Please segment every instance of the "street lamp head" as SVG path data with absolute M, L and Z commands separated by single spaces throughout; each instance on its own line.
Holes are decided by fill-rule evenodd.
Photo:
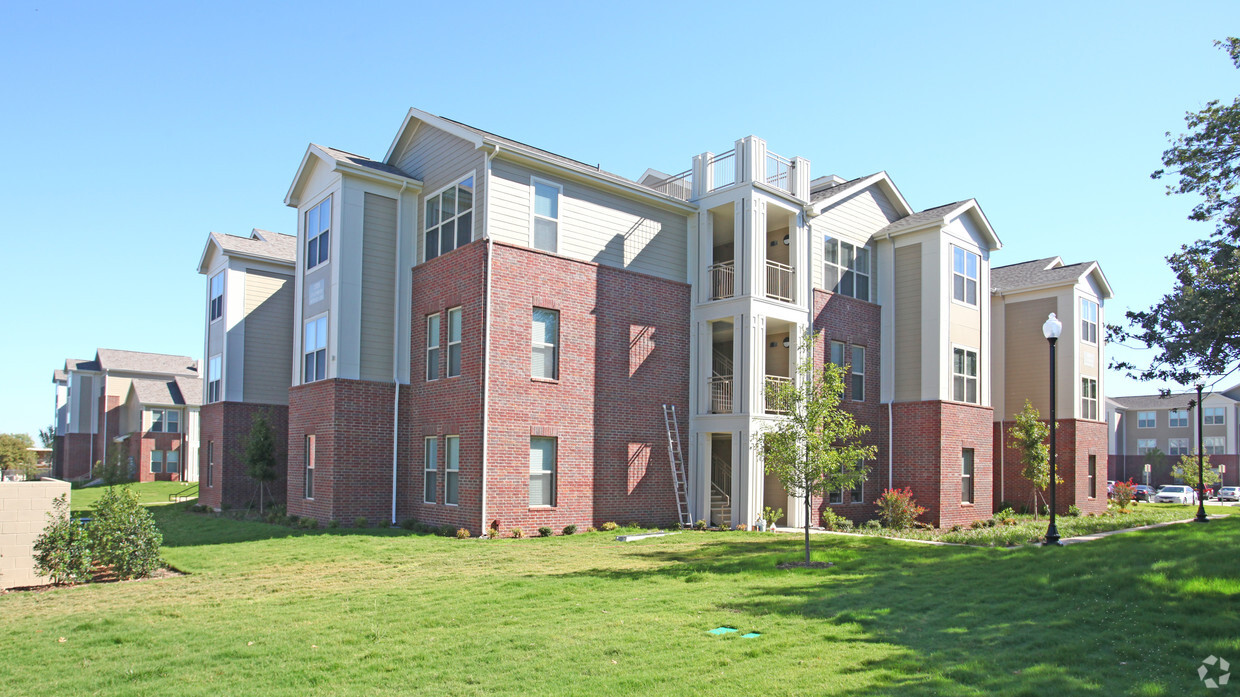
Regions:
M 1042 328 L 1044 336 L 1049 340 L 1054 340 L 1059 338 L 1062 330 L 1062 324 L 1057 318 L 1055 313 L 1050 313 Z

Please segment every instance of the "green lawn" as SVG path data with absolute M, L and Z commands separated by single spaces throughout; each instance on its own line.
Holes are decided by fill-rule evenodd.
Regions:
M 189 576 L 0 596 L 0 693 L 16 695 L 77 694 L 130 695 L 687 694 L 940 695 L 1179 695 L 1202 690 L 1196 669 L 1208 654 L 1239 661 L 1240 518 L 1162 528 L 1059 549 L 935 547 L 878 538 L 814 536 L 815 558 L 837 563 L 829 571 L 775 570 L 775 562 L 798 558 L 800 538 L 749 533 L 692 533 L 622 544 L 603 534 L 493 542 L 416 536 L 400 531 L 304 531 L 188 513 L 182 505 L 153 508 L 166 537 L 166 559 Z M 706 632 L 724 624 L 742 630 L 719 638 Z M 753 630 L 763 636 L 744 640 L 739 633 Z
M 153 482 L 125 484 L 115 486 L 126 486 L 138 493 L 140 503 L 145 505 L 169 503 L 169 496 L 191 487 L 194 483 L 158 481 Z M 89 511 L 109 487 L 102 486 L 71 490 L 71 511 Z M 194 490 L 190 490 L 189 494 L 194 494 Z

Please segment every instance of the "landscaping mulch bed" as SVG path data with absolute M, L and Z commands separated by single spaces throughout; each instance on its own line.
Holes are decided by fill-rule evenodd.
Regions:
M 169 567 L 165 567 L 156 570 L 146 577 L 124 580 L 119 580 L 110 568 L 97 571 L 95 575 L 89 583 L 126 583 L 177 577 L 186 575 L 185 573 Z M 48 584 L 16 587 L 5 589 L 0 589 L 0 595 L 19 592 L 29 592 L 38 593 L 60 588 L 65 588 L 88 585 L 86 582 L 76 584 Z

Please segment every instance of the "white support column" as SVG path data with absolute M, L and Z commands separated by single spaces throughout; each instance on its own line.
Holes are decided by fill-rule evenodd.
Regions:
M 697 446 L 695 452 L 690 454 L 694 475 L 690 478 L 691 496 L 690 505 L 694 522 L 700 519 L 709 521 L 711 500 L 712 452 L 711 433 L 696 433 L 692 440 L 691 447 Z
M 745 342 L 749 333 L 746 328 L 744 315 L 734 315 L 733 320 L 733 354 L 732 375 L 733 382 L 732 413 L 744 413 L 745 395 L 744 385 L 747 372 Z
M 766 345 L 767 341 L 766 316 L 755 315 L 752 321 L 753 329 L 752 338 L 749 344 L 752 354 L 753 373 L 750 384 L 751 402 L 748 412 L 752 414 L 765 414 L 765 405 Z
M 810 198 L 810 186 L 811 176 L 810 161 L 801 157 L 792 157 L 792 168 L 790 186 L 792 195 L 807 202 Z
M 710 301 L 711 283 L 709 267 L 715 263 L 714 256 L 713 233 L 713 215 L 708 211 L 701 211 L 696 215 L 700 221 L 695 242 L 698 253 L 698 257 L 696 278 L 698 278 L 697 287 L 693 290 L 697 303 Z
M 713 188 L 713 169 L 709 166 L 714 154 L 710 152 L 706 152 L 694 157 L 692 163 L 692 182 L 691 197 L 695 200 L 710 192 Z
M 766 153 L 767 149 L 766 142 L 762 139 L 751 135 L 737 141 L 737 169 L 738 181 L 745 182 L 765 182 Z
M 693 330 L 699 350 L 695 361 L 691 353 L 691 395 L 696 395 L 696 409 L 691 409 L 691 413 L 701 415 L 710 413 L 711 401 L 709 380 L 713 373 L 712 368 L 714 351 L 712 326 L 710 322 L 698 322 Z
M 765 297 L 766 289 L 766 258 L 767 254 L 766 227 L 766 201 L 750 194 L 748 199 L 750 211 L 747 235 L 750 253 L 746 261 L 750 271 L 746 294 L 756 297 Z

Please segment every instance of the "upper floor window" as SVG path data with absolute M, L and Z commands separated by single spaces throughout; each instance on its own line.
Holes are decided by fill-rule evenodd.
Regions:
M 427 198 L 425 220 L 425 260 L 429 260 L 469 243 L 472 238 L 472 223 L 474 178 L 471 174 L 463 180 Z
M 980 260 L 978 255 L 962 248 L 953 246 L 953 299 L 969 305 L 976 306 L 978 302 L 977 298 Z
M 532 346 L 531 363 L 532 377 L 550 379 L 556 379 L 558 375 L 558 327 L 559 311 L 541 308 L 533 308 L 532 319 Z
M 953 348 L 953 400 L 959 402 L 978 403 L 978 363 L 976 351 L 963 348 Z
M 855 401 L 865 401 L 865 348 L 860 346 L 852 346 L 851 355 L 852 360 L 850 368 L 851 372 L 851 399 Z
M 1204 425 L 1225 425 L 1226 421 L 1225 415 L 1227 410 L 1223 407 L 1205 407 L 1203 415 Z
M 1139 411 L 1137 414 L 1137 428 L 1156 428 L 1156 411 Z
M 1169 427 L 1188 427 L 1188 415 L 1186 410 L 1174 409 L 1169 412 Z
M 207 378 L 207 403 L 212 403 L 220 401 L 221 397 L 221 389 L 222 381 L 221 377 L 222 367 L 222 355 L 218 354 L 210 357 L 208 361 Z
M 311 269 L 319 264 L 327 261 L 329 256 L 331 217 L 331 196 L 306 212 L 306 269 Z
M 149 411 L 151 424 L 149 430 L 151 432 L 176 433 L 180 433 L 179 422 L 179 411 L 170 409 L 154 409 Z
M 447 310 L 448 330 L 447 357 L 447 377 L 453 377 L 461 375 L 461 314 L 462 310 L 460 307 Z
M 1097 380 L 1092 378 L 1083 377 L 1081 380 L 1081 418 L 1087 420 L 1098 420 L 1098 407 Z
M 304 373 L 303 382 L 308 383 L 326 378 L 327 315 L 305 322 L 305 337 L 303 349 L 304 359 Z
M 221 272 L 210 278 L 209 321 L 214 321 L 222 317 L 223 311 L 224 272 Z
M 1081 340 L 1087 343 L 1098 344 L 1098 315 L 1099 307 L 1097 303 L 1085 298 L 1081 298 Z
M 871 265 L 870 258 L 871 252 L 869 248 L 834 239 L 829 236 L 824 236 L 824 286 L 832 292 L 867 301 L 870 300 Z
M 426 380 L 430 381 L 438 379 L 439 369 L 440 341 L 440 315 L 436 313 L 427 316 L 426 325 L 427 329 L 426 340 Z
M 845 357 L 846 343 L 835 341 L 830 341 L 830 362 L 838 366 L 842 369 L 845 365 Z
M 1156 439 L 1138 439 L 1137 441 L 1138 455 L 1145 455 L 1153 451 L 1158 449 Z
M 563 187 L 545 181 L 533 180 L 533 229 L 532 246 L 537 249 L 556 253 L 558 242 L 559 202 Z

